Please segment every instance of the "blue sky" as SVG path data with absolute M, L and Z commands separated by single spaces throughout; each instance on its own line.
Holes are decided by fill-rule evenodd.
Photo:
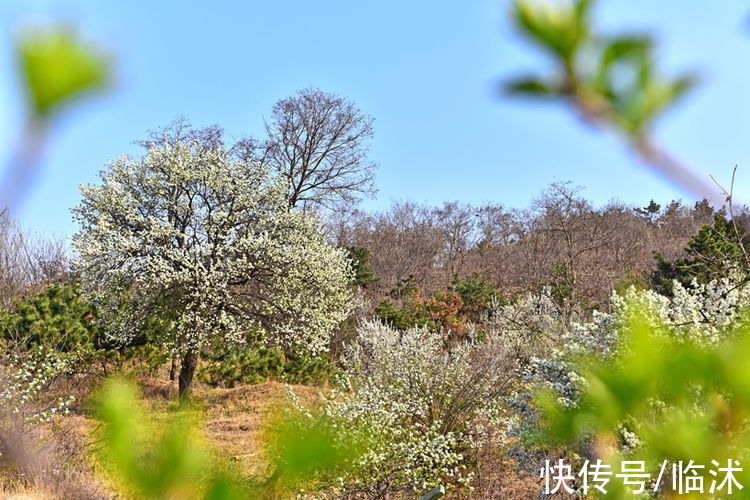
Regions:
M 508 21 L 508 0 L 352 1 L 195 2 L 179 1 L 24 1 L 0 4 L 0 130 L 0 161 L 5 162 L 18 138 L 24 107 L 16 76 L 12 39 L 26 25 L 49 21 L 69 21 L 116 56 L 116 83 L 109 93 L 72 109 L 53 125 L 40 178 L 16 215 L 26 227 L 46 234 L 69 235 L 75 231 L 69 209 L 78 202 L 78 183 L 95 182 L 98 171 L 119 154 L 138 152 L 131 142 L 183 113 L 196 125 L 221 124 L 231 136 L 261 135 L 263 120 L 274 102 L 305 86 L 316 86 L 350 98 L 376 119 L 372 158 L 379 162 L 378 197 L 365 203 L 367 209 L 385 208 L 394 200 L 408 199 L 436 204 L 451 200 L 500 202 L 512 207 L 525 207 L 550 182 L 566 179 L 585 187 L 584 196 L 599 204 L 615 199 L 644 206 L 651 197 L 662 203 L 676 197 L 691 202 L 691 197 L 634 159 L 616 138 L 581 125 L 564 106 L 513 100 L 498 95 L 498 82 L 525 70 L 545 67 L 547 61 L 521 40 Z M 656 134 L 660 142 L 682 158 L 725 181 L 739 164 L 737 191 L 741 194 L 750 188 L 750 54 L 749 7 L 742 1 L 705 2 L 696 0 L 600 0 L 595 12 L 601 27 L 624 31 L 652 31 L 658 35 L 660 61 L 670 70 L 699 69 L 703 74 L 702 86 L 660 121 Z

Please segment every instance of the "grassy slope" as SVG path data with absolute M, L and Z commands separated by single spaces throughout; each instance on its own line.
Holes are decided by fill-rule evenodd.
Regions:
M 214 388 L 198 385 L 194 392 L 194 401 L 199 424 L 207 445 L 220 461 L 228 463 L 246 479 L 264 479 L 268 473 L 268 460 L 263 438 L 270 429 L 274 417 L 289 407 L 284 384 L 277 382 L 268 382 L 260 384 L 229 389 Z M 56 485 L 40 484 L 30 486 L 8 485 L 4 490 L 0 485 L 0 498 L 118 498 L 102 479 L 101 467 L 89 453 L 92 448 L 97 422 L 84 414 L 74 412 L 58 421 L 66 432 L 66 444 L 76 446 L 82 451 L 74 462 L 69 478 Z M 164 379 L 142 378 L 140 382 L 149 415 L 157 424 L 167 420 L 169 412 L 177 407 L 177 385 Z M 294 386 L 295 393 L 299 396 L 304 404 L 315 404 L 321 391 L 320 387 Z

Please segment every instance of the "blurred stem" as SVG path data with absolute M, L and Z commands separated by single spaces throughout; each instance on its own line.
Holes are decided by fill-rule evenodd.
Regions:
M 585 122 L 592 126 L 603 129 L 609 127 L 623 132 L 631 149 L 643 162 L 671 180 L 681 188 L 700 199 L 706 199 L 718 208 L 724 206 L 727 202 L 727 196 L 710 180 L 710 176 L 679 160 L 658 144 L 648 135 L 629 132 L 617 123 L 617 113 L 604 101 L 596 98 L 584 89 L 568 74 L 570 89 L 570 99 L 574 108 Z
M 4 173 L 0 187 L 0 207 L 7 208 L 11 215 L 18 209 L 20 204 L 26 196 L 38 172 L 44 144 L 46 137 L 46 123 L 40 120 L 31 118 L 26 123 L 23 129 L 17 146 Z
M 700 199 L 706 199 L 717 207 L 723 206 L 728 202 L 727 198 L 710 180 L 710 176 L 697 170 L 675 158 L 648 137 L 635 137 L 632 142 L 634 151 L 640 156 L 642 160 L 663 174 Z

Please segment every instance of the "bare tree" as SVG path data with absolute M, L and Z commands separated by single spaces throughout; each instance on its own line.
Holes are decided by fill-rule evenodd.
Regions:
M 476 230 L 476 222 L 477 212 L 468 204 L 456 202 L 444 202 L 443 207 L 435 210 L 434 217 L 444 242 L 442 266 L 447 274 L 444 279 L 449 282 L 453 277 L 463 274 L 465 261 L 468 255 L 478 242 L 478 234 Z
M 214 150 L 226 145 L 224 138 L 224 129 L 220 126 L 216 124 L 201 128 L 194 128 L 189 119 L 183 115 L 178 115 L 166 126 L 153 130 L 148 130 L 146 139 L 134 141 L 134 144 L 138 145 L 147 150 L 154 146 L 161 146 L 165 141 L 171 144 L 176 144 L 180 142 L 195 142 L 204 150 Z
M 40 291 L 50 284 L 64 281 L 68 276 L 69 267 L 67 248 L 63 239 L 46 239 L 24 233 L 14 221 L 10 219 L 7 210 L 0 210 L 0 313 L 13 305 L 15 300 L 25 294 Z
M 255 159 L 271 165 L 290 181 L 289 206 L 306 208 L 317 205 L 330 208 L 342 203 L 351 204 L 361 195 L 375 194 L 374 174 L 378 164 L 368 159 L 369 143 L 373 136 L 373 119 L 361 113 L 354 103 L 335 94 L 312 88 L 306 88 L 287 98 L 280 100 L 273 106 L 270 120 L 266 122 L 267 137 L 264 142 L 250 139 L 239 142 L 235 147 L 238 154 L 250 155 Z
M 657 267 L 656 252 L 667 260 L 685 258 L 688 241 L 703 225 L 712 223 L 715 211 L 707 201 L 697 202 L 693 208 L 676 201 L 662 205 L 653 202 L 646 208 L 634 207 L 616 200 L 597 208 L 581 197 L 580 189 L 568 183 L 559 182 L 550 186 L 526 210 L 508 209 L 498 202 L 476 206 L 455 202 L 433 207 L 411 202 L 396 202 L 383 212 L 369 213 L 356 210 L 350 213 L 337 212 L 328 220 L 331 239 L 341 246 L 364 246 L 370 251 L 372 268 L 380 282 L 367 290 L 368 299 L 375 303 L 387 296 L 392 289 L 412 275 L 414 283 L 427 293 L 448 286 L 453 276 L 465 277 L 476 273 L 494 285 L 502 296 L 509 298 L 550 287 L 560 312 L 566 320 L 576 320 L 594 309 L 607 310 L 612 289 L 631 285 L 648 286 L 649 277 Z M 742 220 L 750 220 L 746 212 L 734 211 L 738 233 L 746 227 Z
M 444 247 L 443 237 L 435 219 L 435 209 L 416 203 L 407 201 L 395 203 L 385 211 L 373 213 L 355 211 L 344 220 L 332 218 L 329 222 L 329 228 L 338 246 L 364 246 L 371 254 L 371 266 L 379 281 L 370 291 L 379 294 L 385 295 L 400 282 L 414 274 L 417 285 L 429 291 L 447 282 L 444 276 L 440 276 L 442 269 L 438 267 Z

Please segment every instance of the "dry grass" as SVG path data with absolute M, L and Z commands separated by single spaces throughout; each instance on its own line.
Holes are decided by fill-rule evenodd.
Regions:
M 257 479 L 265 476 L 267 469 L 266 449 L 263 442 L 265 434 L 270 431 L 274 417 L 288 405 L 286 391 L 283 384 L 275 381 L 251 386 L 244 386 L 231 389 L 216 389 L 198 385 L 194 392 L 194 403 L 206 443 L 221 460 L 231 464 L 243 477 Z M 91 453 L 96 444 L 92 442 L 97 423 L 88 413 L 80 390 L 79 402 L 71 414 L 60 418 L 56 423 L 61 427 L 53 433 L 53 438 L 34 457 L 35 477 L 21 481 L 7 481 L 0 476 L 0 498 L 91 499 L 117 497 L 100 478 L 102 468 Z M 141 377 L 140 383 L 144 397 L 143 402 L 155 423 L 166 422 L 177 405 L 177 384 L 160 378 Z M 298 386 L 294 389 L 306 404 L 314 403 L 320 388 Z M 63 461 L 65 465 L 60 471 L 52 473 Z
M 193 390 L 193 404 L 196 410 L 197 422 L 206 444 L 221 462 L 227 463 L 244 478 L 254 480 L 265 478 L 269 474 L 267 450 L 264 444 L 266 438 L 273 429 L 275 419 L 289 407 L 285 385 L 278 382 L 267 382 L 259 384 L 229 388 L 213 388 L 197 383 Z M 157 424 L 167 422 L 170 413 L 178 407 L 176 382 L 149 377 L 141 377 L 139 383 L 144 397 L 143 401 L 153 422 Z M 303 386 L 294 386 L 295 391 L 305 405 L 315 406 L 322 388 Z
M 490 447 L 485 450 L 480 450 L 478 457 L 479 467 L 474 485 L 476 489 L 467 497 L 473 500 L 486 499 L 510 499 L 533 500 L 539 497 L 542 484 L 541 479 L 531 475 L 517 469 L 515 461 L 503 453 L 500 449 Z
M 255 481 L 266 479 L 270 473 L 265 442 L 273 429 L 275 420 L 289 406 L 284 384 L 275 381 L 259 384 L 228 389 L 215 388 L 199 385 L 194 389 L 194 400 L 199 426 L 202 430 L 205 444 L 214 452 L 219 460 L 230 465 L 244 480 Z M 91 441 L 96 429 L 96 423 L 85 411 L 86 404 L 81 404 L 80 410 L 60 419 L 61 429 L 39 460 L 47 461 L 65 456 L 66 466 L 62 474 L 41 473 L 34 481 L 21 482 L 3 487 L 0 480 L 0 498 L 33 499 L 94 499 L 119 498 L 103 480 L 102 467 L 93 456 Z M 477 457 L 480 464 L 474 493 L 466 497 L 471 499 L 488 498 L 531 499 L 538 498 L 540 479 L 518 472 L 513 461 L 497 450 L 490 450 Z M 176 384 L 163 379 L 142 377 L 140 383 L 144 397 L 143 402 L 155 423 L 166 422 L 170 413 L 178 406 Z M 314 407 L 319 405 L 321 388 L 295 385 L 294 390 L 306 407 Z
M 204 406 L 204 434 L 210 446 L 219 453 L 222 458 L 233 461 L 244 477 L 253 478 L 265 477 L 268 473 L 267 469 L 268 463 L 267 451 L 264 444 L 265 438 L 272 429 L 276 417 L 284 412 L 288 407 L 287 394 L 283 384 L 276 382 L 268 382 L 251 386 L 245 386 L 229 389 L 213 389 L 197 392 Z M 295 386 L 295 391 L 305 404 L 316 401 L 320 389 L 315 387 Z
M 56 422 L 54 431 L 49 424 L 32 430 L 17 431 L 6 426 L 3 440 L 9 453 L 0 476 L 0 498 L 31 498 L 68 499 L 73 500 L 113 498 L 112 492 L 92 473 L 87 451 L 89 440 L 89 421 L 80 415 L 69 415 Z M 13 450 L 13 442 L 19 447 Z

